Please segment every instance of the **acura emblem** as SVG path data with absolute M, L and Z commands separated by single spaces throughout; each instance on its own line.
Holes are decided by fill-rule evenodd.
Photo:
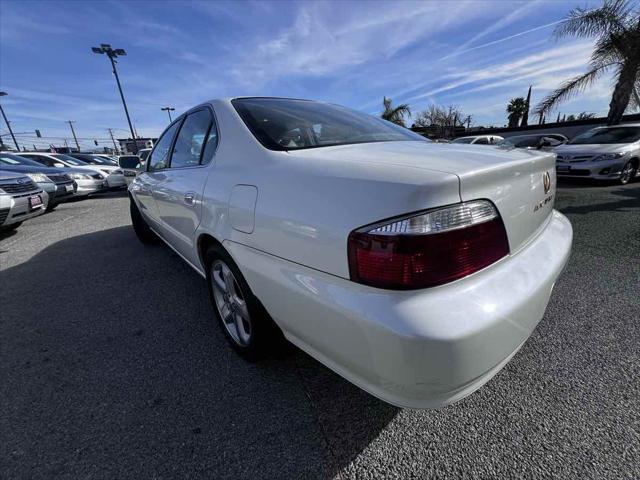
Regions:
M 551 187 L 551 180 L 549 172 L 548 171 L 543 173 L 543 184 L 544 192 L 546 195 L 549 191 Z

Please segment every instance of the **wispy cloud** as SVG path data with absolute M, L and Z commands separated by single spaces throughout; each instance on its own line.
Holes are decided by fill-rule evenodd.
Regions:
M 464 49 L 457 50 L 457 51 L 443 57 L 439 60 L 444 60 L 450 58 L 461 55 L 461 54 L 484 48 L 508 41 L 518 37 L 522 36 L 541 30 L 563 23 L 563 19 L 558 21 L 552 22 L 519 32 L 496 40 L 472 47 Z
M 292 25 L 270 38 L 259 38 L 251 51 L 256 53 L 245 58 L 245 62 L 236 68 L 238 78 L 248 78 L 247 70 L 252 69 L 251 78 L 264 80 L 284 75 L 326 75 L 361 65 L 370 61 L 390 58 L 403 49 L 434 36 L 451 26 L 468 20 L 475 14 L 469 2 L 450 3 L 445 11 L 437 3 L 396 3 L 390 4 L 376 3 L 376 16 L 367 15 L 373 4 L 362 2 L 350 3 L 346 16 L 335 16 L 335 5 L 317 2 L 301 4 Z
M 461 70 L 444 78 L 456 78 L 440 86 L 418 95 L 413 96 L 408 100 L 416 100 L 446 92 L 465 86 L 481 82 L 485 84 L 465 91 L 477 91 L 507 84 L 518 80 L 535 78 L 536 76 L 555 72 L 560 72 L 584 66 L 590 54 L 592 47 L 591 42 L 582 42 L 571 45 L 556 47 L 515 60 L 492 64 L 484 68 L 473 70 Z
M 505 16 L 496 20 L 491 21 L 490 25 L 459 46 L 451 55 L 452 56 L 464 51 L 468 51 L 467 47 L 474 44 L 478 40 L 503 29 L 518 21 L 527 15 L 533 10 L 539 6 L 541 0 L 534 0 L 526 2 Z

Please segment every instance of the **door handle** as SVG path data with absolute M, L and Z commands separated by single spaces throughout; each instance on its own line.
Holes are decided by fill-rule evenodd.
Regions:
M 195 202 L 196 193 L 194 192 L 187 192 L 184 196 L 184 200 L 185 204 L 190 205 L 188 206 L 193 206 Z

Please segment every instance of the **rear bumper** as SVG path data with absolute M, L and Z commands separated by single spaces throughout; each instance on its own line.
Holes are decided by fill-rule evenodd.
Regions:
M 572 239 L 572 226 L 563 215 L 553 211 L 544 229 L 522 249 L 482 271 L 447 285 L 418 291 L 404 292 L 381 290 L 360 285 L 345 279 L 304 267 L 233 242 L 225 242 L 225 246 L 239 265 L 253 291 L 280 326 L 289 340 L 350 381 L 383 400 L 402 407 L 417 408 L 437 408 L 464 398 L 489 380 L 508 362 L 530 335 L 544 314 L 553 286 L 569 258 Z

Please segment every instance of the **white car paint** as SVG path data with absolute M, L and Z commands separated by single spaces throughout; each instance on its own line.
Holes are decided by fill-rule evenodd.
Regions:
M 252 290 L 289 340 L 358 386 L 387 402 L 403 407 L 434 408 L 462 399 L 487 382 L 518 350 L 542 318 L 554 284 L 569 258 L 573 230 L 566 217 L 552 209 L 555 192 L 554 154 L 532 151 L 503 151 L 465 144 L 438 144 L 421 141 L 367 143 L 289 151 L 269 151 L 258 142 L 228 100 L 214 100 L 206 104 L 214 110 L 220 139 L 214 159 L 209 165 L 142 172 L 129 187 L 132 197 L 149 226 L 200 274 L 206 276 L 199 242 L 206 234 L 218 240 L 236 262 Z M 480 271 L 446 285 L 418 290 L 396 291 L 370 287 L 350 280 L 346 239 L 354 229 L 391 217 L 475 199 L 490 199 L 499 211 L 507 232 L 511 254 Z

